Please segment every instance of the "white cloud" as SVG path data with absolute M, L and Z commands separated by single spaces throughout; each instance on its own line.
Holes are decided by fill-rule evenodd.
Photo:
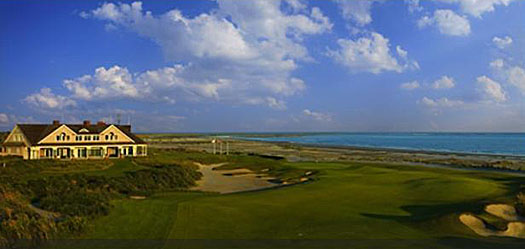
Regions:
M 14 124 L 21 123 L 36 123 L 39 121 L 37 120 L 31 116 L 19 116 L 12 114 L 0 113 L 0 127 L 6 128 L 9 127 Z
M 434 107 L 432 108 L 439 107 L 448 107 L 446 108 L 458 107 L 462 106 L 466 103 L 460 100 L 451 100 L 445 97 L 438 99 L 432 99 L 427 97 L 423 97 L 419 102 L 428 107 Z
M 307 4 L 304 1 L 300 0 L 287 0 L 285 1 L 294 11 L 298 11 L 305 10 L 307 8 Z
M 499 77 L 505 80 L 509 84 L 515 87 L 519 90 L 525 95 L 525 69 L 519 66 L 506 65 L 502 59 L 497 59 L 490 63 L 491 67 Z
M 496 102 L 503 102 L 507 100 L 507 98 L 506 94 L 499 83 L 491 79 L 486 76 L 481 76 L 477 78 L 478 88 L 478 89 L 486 99 L 495 101 Z
M 94 75 L 89 75 L 65 81 L 64 85 L 76 99 L 89 100 L 118 98 L 145 99 L 158 99 L 171 103 L 181 99 L 195 100 L 208 99 L 240 103 L 252 103 L 248 99 L 262 99 L 257 103 L 266 104 L 277 109 L 283 107 L 284 101 L 277 98 L 297 94 L 305 89 L 304 80 L 290 76 L 300 61 L 312 61 L 303 43 L 303 36 L 320 34 L 328 31 L 332 28 L 332 24 L 319 8 L 315 7 L 308 11 L 308 6 L 302 1 L 242 1 L 218 0 L 218 8 L 192 17 L 187 17 L 177 8 L 160 15 L 155 15 L 148 11 L 143 10 L 141 1 L 128 4 L 105 3 L 96 9 L 82 14 L 83 17 L 99 19 L 116 28 L 134 32 L 143 37 L 149 38 L 161 47 L 168 60 L 180 63 L 174 66 L 132 74 L 124 67 L 98 68 Z M 283 12 L 282 6 L 293 9 L 293 14 Z M 269 95 L 276 101 L 270 103 L 266 100 Z
M 338 50 L 328 50 L 327 55 L 331 57 L 337 62 L 345 66 L 353 72 L 368 72 L 378 74 L 384 71 L 394 71 L 399 73 L 408 68 L 419 68 L 418 64 L 414 61 L 410 61 L 406 58 L 407 52 L 399 47 L 398 46 L 397 51 L 401 58 L 407 62 L 402 66 L 395 57 L 391 54 L 389 46 L 389 40 L 378 33 L 372 32 L 369 36 L 363 37 L 356 40 L 340 39 L 338 40 L 339 48 Z
M 501 59 L 497 59 L 495 60 L 490 63 L 490 67 L 494 68 L 495 69 L 503 68 L 504 64 L 504 61 Z
M 359 26 L 364 26 L 372 22 L 372 15 L 371 11 L 372 9 L 372 5 L 376 2 L 384 2 L 381 0 L 353 0 L 349 1 L 345 0 L 334 0 L 338 5 L 342 15 L 344 19 L 353 21 Z
M 97 68 L 93 75 L 86 75 L 73 79 L 64 80 L 64 86 L 71 92 L 71 98 L 86 101 L 104 101 L 122 98 L 152 102 L 164 102 L 173 104 L 180 100 L 187 101 L 200 101 L 204 100 L 223 101 L 232 103 L 255 104 L 263 104 L 275 109 L 281 110 L 286 109 L 285 101 L 272 96 L 259 96 L 263 94 L 271 94 L 285 96 L 289 96 L 304 90 L 306 86 L 302 80 L 297 78 L 289 78 L 288 81 L 277 82 L 266 79 L 254 79 L 260 82 L 254 85 L 249 79 L 236 81 L 221 78 L 215 79 L 202 74 L 200 70 L 193 65 L 177 65 L 154 70 L 150 70 L 140 73 L 131 73 L 125 68 L 118 66 L 114 66 L 107 69 L 103 67 Z
M 433 107 L 437 106 L 436 100 L 435 102 L 434 100 L 427 97 L 423 97 L 421 100 L 421 104 L 422 103 L 427 106 Z
M 139 92 L 137 88 L 133 83 L 132 76 L 127 69 L 119 66 L 114 66 L 107 69 L 103 67 L 96 68 L 94 75 L 85 75 L 76 79 L 70 79 L 64 80 L 64 86 L 71 91 L 74 97 L 85 100 L 100 99 L 107 99 L 123 97 L 135 98 L 139 98 Z
M 454 87 L 455 87 L 455 82 L 453 78 L 446 76 L 442 76 L 441 78 L 437 80 L 432 84 L 432 88 L 437 89 L 450 89 Z
M 24 102 L 28 103 L 38 108 L 57 109 L 62 109 L 66 107 L 75 106 L 77 102 L 67 97 L 63 96 L 54 94 L 50 88 L 41 88 L 40 92 L 34 93 L 28 96 L 24 100 Z
M 500 5 L 507 6 L 515 0 L 439 0 L 439 1 L 451 3 L 459 3 L 462 11 L 472 16 L 480 18 L 483 14 L 487 12 L 491 12 L 495 10 L 495 6 Z
M 508 82 L 519 89 L 524 95 L 525 93 L 525 69 L 522 68 L 518 66 L 516 66 L 509 68 L 507 72 L 508 78 Z
M 406 90 L 413 90 L 421 87 L 420 86 L 420 85 L 418 81 L 411 81 L 413 82 L 408 82 L 401 84 L 400 88 Z
M 267 97 L 266 100 L 268 104 L 268 106 L 274 109 L 281 110 L 285 110 L 286 108 L 286 103 L 284 101 L 275 99 L 276 98 L 271 97 Z
M 503 49 L 507 47 L 512 44 L 513 41 L 511 37 L 507 36 L 506 36 L 502 38 L 495 36 L 492 41 L 498 48 Z
M 316 112 L 312 111 L 308 109 L 304 109 L 303 112 L 304 115 L 312 118 L 319 121 L 323 121 L 328 122 L 332 121 L 332 115 L 326 113 Z
M 9 119 L 7 115 L 8 114 L 2 113 L 0 113 L 0 125 L 4 124 L 8 124 L 9 123 Z
M 414 12 L 422 11 L 424 9 L 420 6 L 419 2 L 421 1 L 417 0 L 405 0 L 405 2 L 408 6 L 408 9 L 411 13 Z
M 464 16 L 457 15 L 454 11 L 446 9 L 439 9 L 435 11 L 433 16 L 425 16 L 418 20 L 418 27 L 422 28 L 433 25 L 437 26 L 438 30 L 443 34 L 454 36 L 465 36 L 469 35 L 471 31 L 470 24 L 467 18 Z
M 398 45 L 397 47 L 396 45 L 396 50 L 398 54 L 401 58 L 407 58 L 408 54 L 409 53 L 405 50 L 404 50 Z

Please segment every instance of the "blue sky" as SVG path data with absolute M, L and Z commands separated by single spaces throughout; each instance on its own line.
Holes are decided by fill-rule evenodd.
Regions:
M 138 132 L 306 131 L 524 131 L 525 121 L 525 2 L 509 0 L 361 1 L 217 1 L 105 1 L 0 1 L 0 130 L 9 130 L 15 123 L 44 122 L 59 119 L 65 122 L 80 122 L 85 119 L 115 122 L 118 114 L 124 123 L 130 121 Z

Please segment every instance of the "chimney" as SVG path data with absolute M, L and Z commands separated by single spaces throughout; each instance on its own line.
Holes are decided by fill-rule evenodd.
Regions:
M 85 120 L 83 123 L 84 126 L 90 126 L 91 124 L 90 120 Z
M 104 126 L 107 124 L 103 121 L 98 121 L 97 124 L 97 126 Z
M 60 125 L 60 121 L 58 120 L 53 120 L 52 124 L 55 125 Z

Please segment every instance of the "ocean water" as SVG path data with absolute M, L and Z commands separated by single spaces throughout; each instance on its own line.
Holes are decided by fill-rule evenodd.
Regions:
M 525 156 L 525 133 L 329 133 L 325 134 L 298 134 L 291 136 L 259 137 L 255 137 L 245 138 L 252 140 L 289 142 L 307 144 L 339 146 L 352 146 L 376 148 L 384 148 L 428 151 L 485 154 L 514 155 Z

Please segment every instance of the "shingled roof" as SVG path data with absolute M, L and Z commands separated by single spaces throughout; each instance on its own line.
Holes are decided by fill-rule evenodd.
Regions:
M 63 124 L 18 124 L 18 126 L 25 136 L 29 141 L 31 145 L 35 145 L 44 138 L 50 134 L 59 127 Z M 64 124 L 69 128 L 78 134 L 98 134 L 110 126 L 112 124 L 95 124 L 91 125 L 75 124 Z M 118 128 L 124 133 L 138 144 L 145 144 L 145 142 L 141 139 L 131 132 L 131 125 L 113 125 Z M 85 128 L 89 132 L 81 132 L 79 131 Z

